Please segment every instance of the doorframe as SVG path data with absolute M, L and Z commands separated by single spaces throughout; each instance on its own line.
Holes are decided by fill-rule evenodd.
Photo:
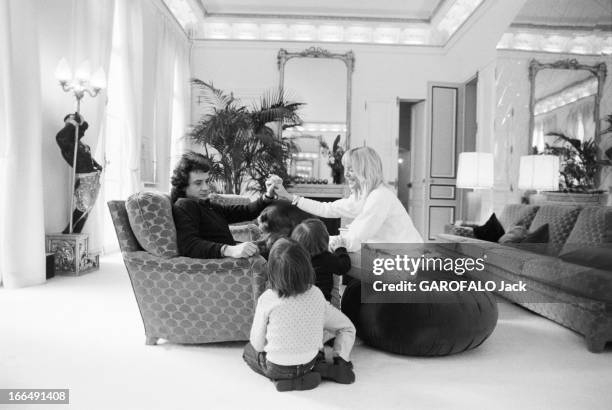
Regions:
M 403 98 L 398 96 L 396 99 L 396 114 L 394 115 L 396 124 L 396 133 L 395 148 L 399 155 L 400 123 L 399 125 L 401 103 L 407 103 L 416 104 L 427 100 L 424 98 Z M 411 182 L 414 174 L 414 168 L 415 164 L 414 157 L 414 136 L 412 132 L 410 132 L 410 171 L 409 169 Z M 396 181 L 396 187 L 398 196 L 399 196 L 399 171 Z

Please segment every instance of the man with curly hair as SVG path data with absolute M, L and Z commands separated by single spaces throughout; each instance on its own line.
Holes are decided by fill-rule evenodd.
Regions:
M 259 248 L 253 242 L 236 243 L 232 236 L 228 224 L 255 219 L 263 209 L 273 201 L 275 193 L 275 185 L 271 182 L 266 182 L 267 192 L 257 200 L 247 205 L 223 205 L 212 202 L 209 197 L 211 190 L 209 185 L 211 164 L 208 158 L 196 152 L 190 151 L 183 155 L 174 170 L 171 180 L 171 197 L 173 204 L 173 215 L 177 231 L 177 238 L 179 253 L 183 256 L 198 258 L 220 258 L 225 257 L 240 258 L 249 257 L 255 254 Z

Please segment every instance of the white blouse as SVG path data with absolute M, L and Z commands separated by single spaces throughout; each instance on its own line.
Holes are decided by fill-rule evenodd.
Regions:
M 297 205 L 300 209 L 317 216 L 331 218 L 354 218 L 353 222 L 348 226 L 348 231 L 342 235 L 348 252 L 355 252 L 360 250 L 361 243 L 422 243 L 423 239 L 415 227 L 406 210 L 393 191 L 386 186 L 380 185 L 364 198 L 356 198 L 352 195 L 348 198 L 339 199 L 333 202 L 320 202 L 304 198 L 300 198 Z

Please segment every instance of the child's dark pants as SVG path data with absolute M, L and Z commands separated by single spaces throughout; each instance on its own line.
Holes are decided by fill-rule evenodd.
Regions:
M 272 380 L 294 379 L 311 371 L 316 363 L 316 356 L 309 362 L 305 364 L 289 366 L 278 365 L 271 362 L 266 359 L 266 352 L 257 352 L 249 342 L 244 349 L 243 358 L 252 370 L 267 377 Z

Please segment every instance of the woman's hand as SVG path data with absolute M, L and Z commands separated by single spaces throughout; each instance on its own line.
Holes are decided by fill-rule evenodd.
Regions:
M 275 185 L 276 190 L 276 194 L 277 194 L 279 199 L 283 199 L 285 200 L 292 201 L 293 197 L 293 194 L 288 193 L 282 184 L 282 183 Z

